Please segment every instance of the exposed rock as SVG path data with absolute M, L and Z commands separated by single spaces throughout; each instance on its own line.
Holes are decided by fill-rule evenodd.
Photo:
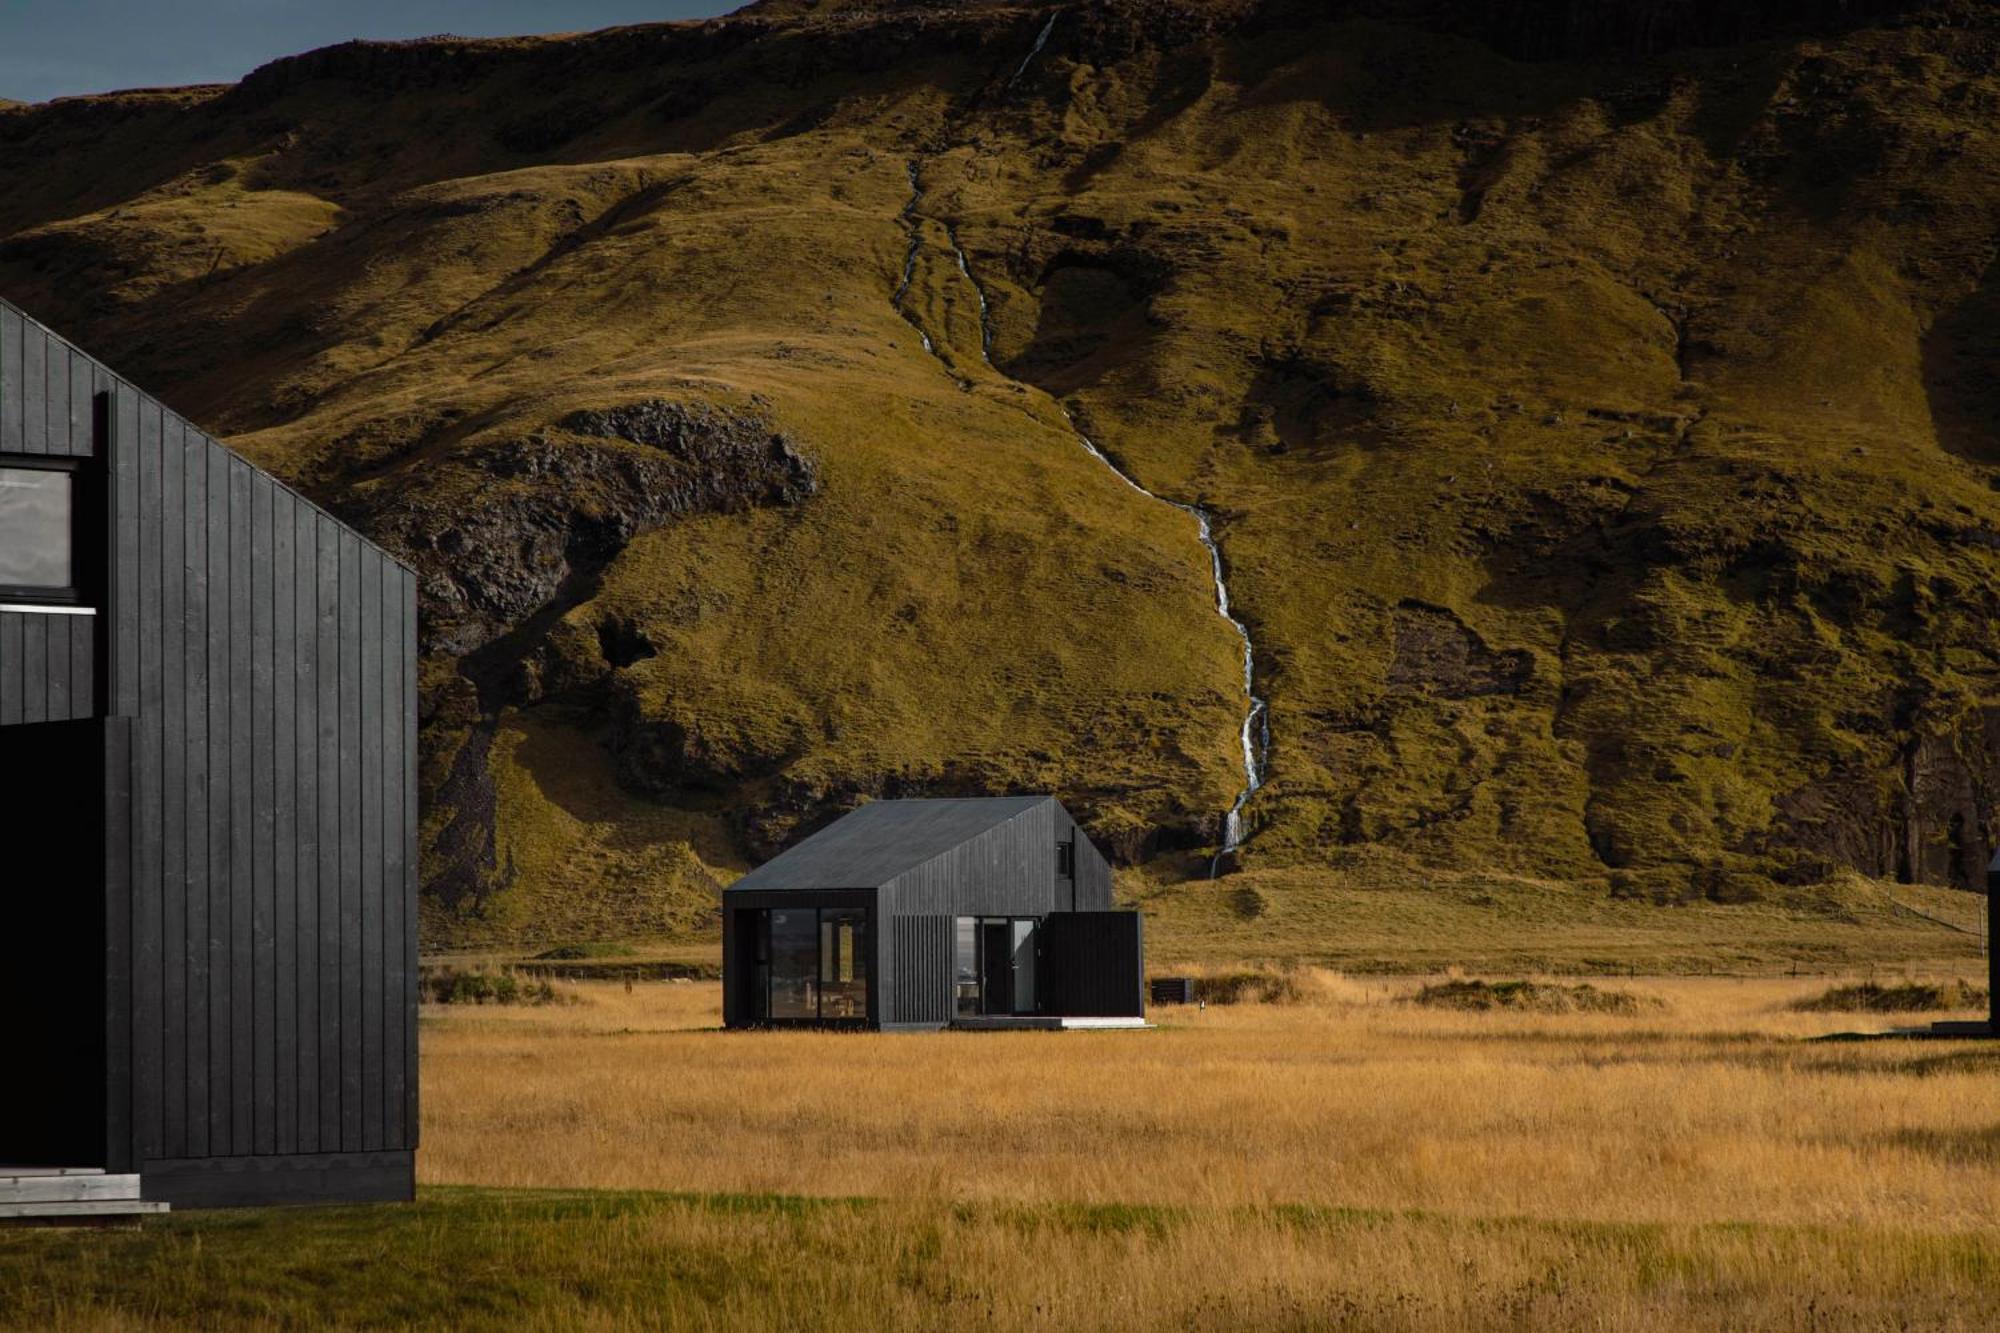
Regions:
M 1439 698 L 1460 699 L 1487 695 L 1520 693 L 1533 675 L 1533 655 L 1521 650 L 1494 651 L 1450 611 L 1407 600 L 1396 608 L 1394 653 L 1387 678 L 1391 687 L 1416 690 Z
M 1872 877 L 1984 891 L 1987 854 L 2000 834 L 1989 813 L 2000 807 L 2000 707 L 1984 706 L 1970 711 L 1944 732 L 1917 736 L 1902 743 L 1899 762 L 1845 765 L 1776 798 L 1773 828 L 1748 848 L 1766 854 L 1848 866 Z
M 565 583 L 600 570 L 635 536 L 677 516 L 801 502 L 819 487 L 816 465 L 760 417 L 694 404 L 654 400 L 613 409 L 573 413 L 547 433 L 463 451 L 415 485 L 375 488 L 357 516 L 373 534 L 410 559 L 420 572 L 425 651 L 464 655 L 487 646 L 555 600 Z
M 601 656 L 610 666 L 621 668 L 631 666 L 637 662 L 658 655 L 658 648 L 644 630 L 628 619 L 613 617 L 600 622 L 597 632 Z

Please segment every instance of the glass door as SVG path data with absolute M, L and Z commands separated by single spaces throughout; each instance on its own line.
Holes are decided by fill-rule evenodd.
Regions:
M 809 909 L 773 909 L 767 914 L 768 928 L 769 988 L 768 1017 L 780 1021 L 819 1018 L 819 943 L 817 911 Z
M 1016 919 L 1011 920 L 1009 950 L 1012 979 L 1012 1012 L 1016 1014 L 1032 1014 L 1038 1012 L 1035 959 L 1037 923 L 1034 919 Z
M 868 980 L 866 956 L 866 909 L 824 909 L 820 910 L 819 985 L 820 1018 L 824 1020 L 861 1020 L 867 1018 Z
M 868 1017 L 867 909 L 863 908 L 819 909 L 809 908 L 769 909 L 764 914 L 758 977 L 766 1019 L 779 1022 L 862 1021 Z
M 982 1006 L 981 1013 L 989 1015 L 1012 1015 L 1015 1011 L 1010 920 L 1004 918 L 984 918 L 980 924 Z
M 1030 1015 L 1039 1012 L 1036 978 L 1037 918 L 961 917 L 955 920 L 954 1012 L 961 1017 Z

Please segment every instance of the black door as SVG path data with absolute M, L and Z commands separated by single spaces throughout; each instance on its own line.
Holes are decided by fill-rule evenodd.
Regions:
M 0 1163 L 54 1166 L 104 1166 L 106 1144 L 105 961 L 103 806 L 104 731 L 101 722 L 85 721 L 0 727 L 0 772 L 9 775 L 10 797 L 2 814 L 13 864 L 0 878 L 0 909 L 7 915 L 11 947 L 0 961 L 0 1012 L 8 1016 L 0 1050 L 9 1074 L 7 1091 L 0 1094 Z
M 982 1013 L 993 1015 L 1009 1015 L 1015 1012 L 1015 992 L 1013 958 L 1010 945 L 1011 923 L 1007 918 L 981 920 Z

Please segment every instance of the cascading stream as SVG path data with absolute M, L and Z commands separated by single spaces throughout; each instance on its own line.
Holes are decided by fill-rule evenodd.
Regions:
M 1051 13 L 1047 21 L 1039 32 L 1031 48 L 1021 61 L 1004 87 L 1011 88 L 1017 83 L 1044 48 L 1062 11 L 1056 10 Z
M 922 246 L 921 220 L 917 212 L 923 198 L 919 164 L 913 160 L 906 167 L 912 193 L 900 214 L 909 229 L 910 237 L 900 281 L 892 298 L 892 303 L 899 313 L 903 313 L 904 301 L 914 281 L 916 266 Z M 936 354 L 933 342 L 926 331 L 905 313 L 905 318 L 917 332 L 925 353 Z
M 1243 810 L 1263 785 L 1271 742 L 1267 701 L 1255 693 L 1254 666 L 1254 642 L 1246 624 L 1232 612 L 1222 552 L 1214 534 L 1212 514 L 1202 506 L 1169 499 L 1147 489 L 1106 455 L 1089 436 L 1078 427 L 1067 409 L 1058 404 L 1067 425 L 1088 453 L 1137 493 L 1194 517 L 1199 539 L 1209 555 L 1217 612 L 1234 630 L 1242 643 L 1244 690 L 1248 705 L 1240 730 L 1245 782 L 1226 815 L 1224 841 L 1210 865 L 1210 878 L 1218 876 L 1223 861 L 1243 844 Z
M 1224 839 L 1210 866 L 1210 878 L 1216 878 L 1224 861 L 1244 844 L 1243 811 L 1265 782 L 1271 741 L 1268 702 L 1255 692 L 1255 648 L 1248 626 L 1232 612 L 1223 554 L 1215 536 L 1212 513 L 1200 505 L 1181 502 L 1150 491 L 1116 463 L 1076 423 L 1067 408 L 1057 403 L 1066 425 L 1087 452 L 1136 493 L 1193 517 L 1198 537 L 1209 557 L 1217 613 L 1232 627 L 1242 644 L 1243 684 L 1247 707 L 1239 733 L 1245 781 L 1225 816 Z M 902 276 L 892 299 L 895 308 L 916 329 L 926 351 L 937 355 L 932 340 L 905 306 L 922 243 L 920 206 L 923 198 L 920 163 L 913 161 L 906 167 L 913 191 L 901 214 L 910 227 L 911 237 Z M 952 227 L 945 228 L 956 266 L 974 294 L 978 310 L 981 354 L 986 366 L 1001 375 L 991 358 L 992 329 L 988 302 Z M 1046 41 L 1055 19 L 1053 15 L 1015 77 L 1025 68 Z M 970 384 L 951 371 L 965 389 Z

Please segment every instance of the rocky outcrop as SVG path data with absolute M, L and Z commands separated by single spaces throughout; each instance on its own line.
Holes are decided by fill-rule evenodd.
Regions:
M 399 473 L 373 488 L 356 516 L 372 533 L 410 560 L 420 570 L 425 652 L 463 656 L 486 648 L 558 601 L 575 604 L 563 591 L 604 568 L 635 536 L 680 515 L 799 503 L 818 489 L 817 468 L 791 441 L 755 412 L 734 412 L 708 404 L 654 400 L 615 408 L 572 413 L 535 435 L 466 449 L 414 486 Z
M 504 704 L 530 702 L 545 688 L 547 637 L 563 616 L 593 595 L 599 574 L 637 535 L 685 515 L 801 503 L 820 486 L 815 463 L 758 412 L 655 399 L 604 409 L 573 412 L 534 435 L 466 449 L 439 468 L 405 468 L 374 484 L 353 515 L 419 568 L 423 652 L 445 672 L 458 668 L 427 688 L 423 724 L 427 894 L 448 913 L 477 916 L 515 874 L 497 855 L 497 794 L 489 760 L 496 716 Z M 627 667 L 658 652 L 642 626 L 611 615 L 598 622 L 598 644 L 607 668 Z
M 1984 706 L 1971 710 L 1942 731 L 1918 735 L 1903 744 L 1899 755 L 1880 765 L 1846 765 L 1778 797 L 1772 830 L 1750 849 L 1809 870 L 1847 866 L 1876 878 L 1981 891 L 1985 888 L 1986 852 L 2000 837 L 1990 812 L 2000 808 L 2000 707 Z
M 1391 688 L 1413 690 L 1444 699 L 1465 699 L 1484 695 L 1518 694 L 1533 676 L 1533 657 L 1522 650 L 1495 651 L 1448 610 L 1406 600 L 1394 612 L 1394 649 L 1387 680 Z

